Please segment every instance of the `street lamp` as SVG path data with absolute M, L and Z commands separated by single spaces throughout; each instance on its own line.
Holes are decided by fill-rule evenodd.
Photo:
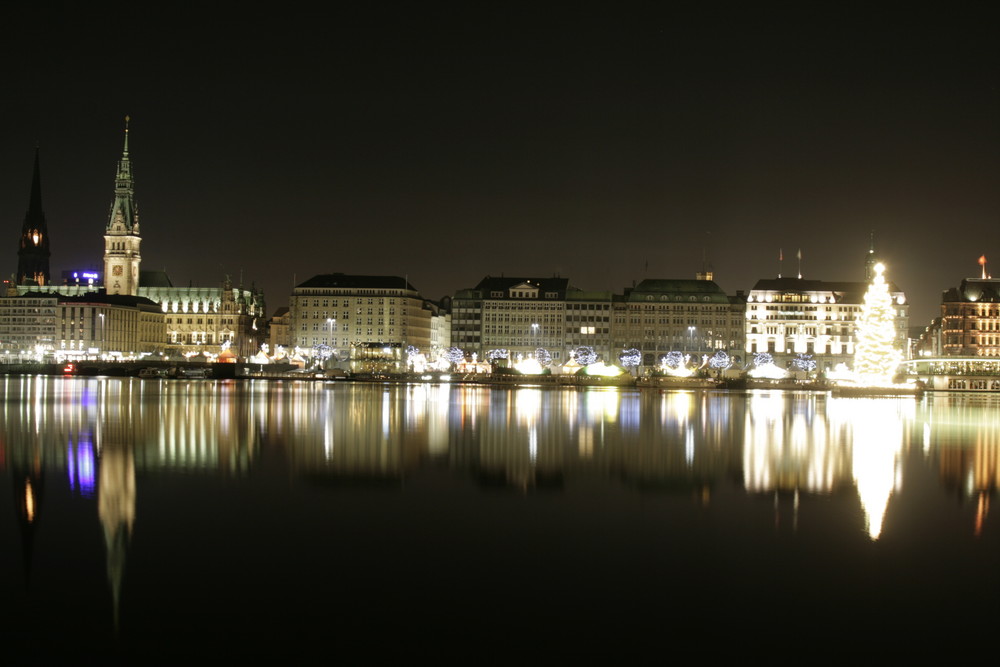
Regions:
M 98 317 L 100 318 L 101 328 L 101 334 L 100 339 L 101 345 L 99 349 L 103 349 L 106 345 L 105 344 L 105 327 L 104 329 L 105 314 L 99 312 Z

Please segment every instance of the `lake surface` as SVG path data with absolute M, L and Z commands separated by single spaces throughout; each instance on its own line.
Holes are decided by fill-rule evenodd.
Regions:
M 0 376 L 0 496 L 10 508 L 0 514 L 4 662 L 109 660 L 136 664 L 254 657 L 289 661 L 499 664 L 737 659 L 807 661 L 991 653 L 1000 615 L 1000 531 L 995 503 L 1000 469 L 1000 402 L 986 395 L 851 399 L 819 393 L 682 391 L 317 382 L 176 380 Z

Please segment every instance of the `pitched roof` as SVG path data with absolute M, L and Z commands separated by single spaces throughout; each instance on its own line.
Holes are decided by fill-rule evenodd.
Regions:
M 680 297 L 696 297 L 707 298 L 711 301 L 729 302 L 729 298 L 717 283 L 710 280 L 688 279 L 646 279 L 627 291 L 627 301 L 633 301 L 648 300 L 649 297 L 658 297 L 663 298 L 667 296 Z
M 169 288 L 173 287 L 169 277 L 165 270 L 140 270 L 139 287 L 146 287 Z
M 296 288 L 328 288 L 351 289 L 402 289 L 417 291 L 405 278 L 396 276 L 349 275 L 341 273 L 334 273 L 330 274 L 319 274 L 296 286 Z
M 485 276 L 474 289 L 486 292 L 505 291 L 523 284 L 529 284 L 542 292 L 550 292 L 554 291 L 564 293 L 571 288 L 568 279 L 555 277 L 551 278 L 523 277 L 499 277 Z
M 160 311 L 161 306 L 155 302 L 145 297 L 122 294 L 108 294 L 103 290 L 98 292 L 94 292 L 73 296 L 62 296 L 59 300 L 60 303 L 73 303 L 102 304 L 131 307 L 142 306 L 151 306 Z

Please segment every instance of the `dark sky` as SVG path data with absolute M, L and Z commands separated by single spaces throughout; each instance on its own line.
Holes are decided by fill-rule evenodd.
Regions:
M 4 276 L 15 272 L 18 233 L 27 207 L 34 148 L 40 146 L 43 202 L 52 241 L 52 271 L 99 264 L 126 114 L 143 238 L 143 268 L 166 268 L 175 284 L 217 284 L 226 273 L 264 289 L 269 312 L 285 305 L 293 283 L 327 272 L 405 275 L 426 298 L 437 299 L 492 275 L 563 276 L 582 289 L 618 291 L 643 278 L 690 278 L 707 263 L 725 291 L 750 290 L 758 279 L 799 273 L 812 280 L 861 280 L 871 233 L 888 265 L 888 277 L 909 295 L 912 324 L 925 324 L 936 314 L 942 291 L 979 274 L 979 255 L 1000 263 L 1000 94 L 1000 43 L 988 15 L 928 12 L 801 13 L 668 10 L 666 4 L 609 4 L 542 12 L 536 5 L 420 5 L 404 12 L 388 3 L 364 10 L 327 5 L 318 13 L 278 14 L 244 4 L 163 4 L 161 9 L 80 3 L 8 11 L 0 32 L 0 218 L 7 227 L 8 251 L 0 256 Z

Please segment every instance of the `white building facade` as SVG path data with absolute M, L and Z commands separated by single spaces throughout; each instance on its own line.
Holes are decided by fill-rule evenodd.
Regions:
M 806 355 L 816 362 L 818 370 L 833 370 L 839 363 L 853 368 L 857 322 L 861 315 L 868 286 L 867 282 L 831 282 L 780 277 L 775 279 L 760 280 L 750 292 L 746 306 L 746 354 L 770 353 L 779 367 L 788 368 L 799 355 Z M 904 293 L 891 283 L 888 288 L 893 299 L 895 314 L 896 346 L 905 356 L 908 348 L 908 304 Z
M 405 278 L 394 276 L 371 276 L 335 273 L 317 275 L 295 287 L 289 300 L 289 336 L 291 343 L 301 354 L 315 358 L 328 355 L 329 363 L 351 363 L 352 370 L 361 370 L 366 366 L 380 366 L 383 370 L 402 371 L 406 366 L 405 352 L 412 347 L 427 355 L 431 346 L 431 309 L 415 288 Z

